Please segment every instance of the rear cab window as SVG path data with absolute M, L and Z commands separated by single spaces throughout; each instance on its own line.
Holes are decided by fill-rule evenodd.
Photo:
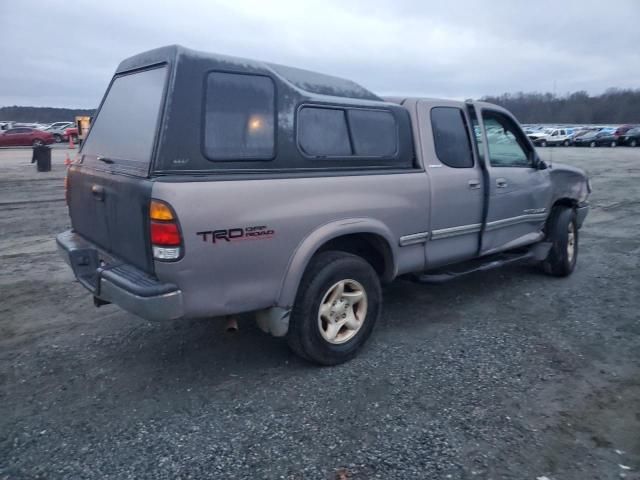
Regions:
M 159 124 L 167 77 L 168 68 L 164 65 L 159 67 L 116 76 L 110 86 L 100 109 L 91 127 L 90 132 L 82 147 L 83 163 L 100 168 L 107 168 L 141 176 L 148 174 Z
M 435 148 L 438 159 L 444 164 L 453 168 L 471 168 L 474 164 L 471 145 L 467 127 L 463 111 L 455 107 L 435 107 L 431 109 L 431 121 Z

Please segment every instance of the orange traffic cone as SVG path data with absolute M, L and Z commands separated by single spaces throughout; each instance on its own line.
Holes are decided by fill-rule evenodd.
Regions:
M 69 135 L 68 137 L 69 139 L 69 143 L 68 148 L 71 149 L 75 149 L 75 146 L 73 140 L 73 135 Z
M 66 166 L 70 166 L 72 163 L 72 162 L 68 153 L 67 153 L 64 161 L 64 165 Z

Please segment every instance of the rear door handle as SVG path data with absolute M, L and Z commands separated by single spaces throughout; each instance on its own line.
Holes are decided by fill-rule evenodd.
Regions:
M 473 179 L 468 181 L 468 187 L 471 189 L 476 189 L 480 188 L 480 181 L 475 179 Z
M 496 178 L 496 186 L 499 188 L 504 188 L 507 186 L 507 182 L 506 179 L 502 178 L 498 178 L 497 180 Z
M 100 201 L 104 201 L 105 193 L 105 191 L 104 187 L 97 185 L 93 185 L 91 189 L 93 195 L 96 199 Z

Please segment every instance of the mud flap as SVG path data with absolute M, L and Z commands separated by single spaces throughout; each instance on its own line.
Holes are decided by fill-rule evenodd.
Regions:
M 289 324 L 290 309 L 278 307 L 274 307 L 267 309 L 258 311 L 256 314 L 256 320 L 258 327 L 266 333 L 269 333 L 276 337 L 281 337 L 286 335 L 288 330 Z

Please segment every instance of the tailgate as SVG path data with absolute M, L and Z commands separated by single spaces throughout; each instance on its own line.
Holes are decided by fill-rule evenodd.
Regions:
M 81 164 L 70 168 L 68 178 L 68 194 L 71 222 L 75 231 L 107 252 L 149 273 L 153 272 L 152 254 L 149 238 L 149 225 L 148 212 L 152 183 L 149 176 L 157 136 L 162 120 L 162 111 L 168 74 L 168 66 L 163 64 L 116 75 L 110 84 L 80 152 Z
M 111 254 L 149 273 L 153 271 L 148 225 L 148 208 L 150 200 L 152 184 L 150 180 L 94 170 L 83 166 L 74 166 L 68 172 L 68 193 L 70 217 L 73 229 L 85 238 Z

